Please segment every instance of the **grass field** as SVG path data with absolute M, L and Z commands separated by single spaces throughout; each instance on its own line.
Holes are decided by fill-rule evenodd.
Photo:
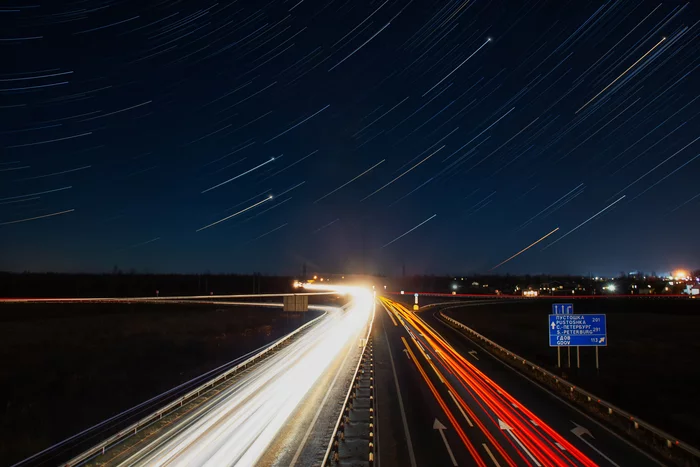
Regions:
M 302 316 L 285 314 L 279 308 L 181 304 L 0 304 L 0 414 L 0 465 L 9 465 L 109 417 L 278 338 L 319 314 L 312 311 Z
M 563 376 L 577 385 L 620 407 L 695 446 L 700 446 L 700 406 L 697 402 L 697 389 L 700 383 L 700 300 L 644 299 L 605 299 L 601 300 L 566 300 L 574 304 L 574 313 L 606 313 L 609 346 L 600 348 L 600 371 L 595 371 L 595 352 L 593 348 L 581 348 L 581 370 L 576 370 L 576 350 L 571 348 L 571 369 L 567 368 L 568 356 L 566 348 L 561 350 L 563 369 L 557 370 L 557 350 L 548 346 L 547 328 L 552 300 L 529 300 L 467 307 L 449 310 L 447 314 L 519 355 Z

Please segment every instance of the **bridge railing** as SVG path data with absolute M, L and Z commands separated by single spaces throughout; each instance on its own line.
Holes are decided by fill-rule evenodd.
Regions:
M 559 376 L 520 356 L 484 336 L 460 322 L 446 315 L 441 310 L 438 315 L 445 321 L 451 325 L 470 334 L 478 340 L 485 343 L 517 361 L 548 378 L 551 378 L 556 383 L 568 387 L 571 393 L 575 393 L 586 398 L 588 402 L 595 402 L 606 409 L 609 415 L 616 415 L 632 423 L 634 428 L 638 429 L 642 428 L 663 441 L 667 448 L 677 447 L 700 461 L 700 450 L 684 442 L 656 427 L 644 421 L 624 410 L 602 399 L 597 396 L 574 385 L 563 379 Z
M 185 404 L 198 397 L 204 392 L 209 390 L 240 370 L 255 362 L 293 337 L 316 323 L 328 313 L 324 312 L 321 316 L 317 317 L 288 334 L 263 350 L 216 377 L 212 379 L 129 426 L 82 453 L 74 457 L 62 465 L 69 467 L 79 465 L 96 455 L 103 454 L 109 449 L 125 439 L 135 434 L 140 430 L 173 411 L 178 409 Z

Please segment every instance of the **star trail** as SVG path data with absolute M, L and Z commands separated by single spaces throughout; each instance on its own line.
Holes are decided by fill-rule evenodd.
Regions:
M 111 271 L 114 265 L 146 272 L 236 272 L 299 273 L 304 262 L 319 270 L 396 274 L 404 264 L 410 273 L 485 272 L 498 263 L 498 272 L 609 274 L 624 270 L 663 270 L 700 261 L 696 234 L 699 223 L 700 131 L 698 99 L 700 95 L 700 5 L 682 1 L 547 2 L 543 1 L 316 1 L 229 2 L 88 0 L 84 2 L 15 2 L 0 13 L 0 148 L 0 271 Z M 545 231 L 548 242 L 544 248 L 531 248 Z

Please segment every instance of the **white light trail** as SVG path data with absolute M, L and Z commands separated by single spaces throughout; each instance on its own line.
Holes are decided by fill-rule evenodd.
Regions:
M 0 198 L 0 201 L 12 200 L 22 198 L 28 197 L 61 191 L 70 189 L 73 187 L 71 186 L 67 186 L 61 188 L 32 193 L 30 194 L 14 196 L 12 197 Z
M 198 229 L 195 231 L 198 232 L 207 229 L 236 216 L 237 216 L 266 202 L 272 200 L 272 194 L 266 198 L 242 210 L 221 219 L 215 222 Z
M 455 68 L 442 79 L 422 95 L 421 97 L 424 97 L 444 81 L 455 72 L 478 52 L 491 41 L 491 38 L 487 38 L 487 39 L 482 45 Z
M 363 47 L 371 41 L 392 23 L 389 22 L 362 44 L 359 46 L 348 55 L 328 70 L 328 73 L 340 65 L 347 60 Z
M 700 153 L 691 159 L 686 162 L 666 175 L 656 182 L 648 187 L 633 198 L 629 201 L 633 201 L 665 180 L 669 177 L 677 172 L 692 162 L 700 156 Z
M 87 169 L 92 167 L 92 165 L 84 166 L 72 169 L 65 170 L 48 174 L 30 177 L 20 179 L 17 181 L 22 181 L 33 180 L 43 178 L 75 172 Z
M 434 152 L 410 168 L 392 180 L 381 187 L 360 200 L 361 202 L 371 197 L 377 193 L 393 183 L 417 167 L 430 158 L 445 147 L 445 144 L 438 149 Z
M 520 230 L 531 223 L 535 219 L 549 209 L 568 196 L 576 191 L 585 184 L 581 183 L 573 189 L 540 211 L 518 227 L 516 231 Z
M 328 193 L 320 198 L 314 201 L 314 204 L 318 203 L 318 202 L 336 192 L 343 188 L 372 170 L 387 160 L 385 158 L 379 162 L 363 172 L 344 184 Z
M 302 158 L 283 168 L 269 175 L 262 180 L 263 181 L 267 180 L 273 177 L 299 163 L 318 152 L 318 150 L 314 150 L 314 151 Z
M 263 144 L 266 144 L 282 136 L 297 127 L 304 123 L 325 110 L 329 107 L 330 107 L 330 104 L 324 107 L 310 116 L 306 118 L 300 122 L 294 125 L 286 130 L 271 138 L 264 142 Z
M 437 214 L 434 214 L 434 215 L 417 225 L 398 237 L 391 241 L 381 247 L 382 249 L 392 244 L 405 236 L 418 228 L 423 225 L 437 216 Z
M 275 194 L 275 196 L 280 197 L 285 194 L 293 190 L 306 183 L 304 180 L 296 185 L 286 190 L 281 193 L 277 194 Z
M 328 223 L 313 231 L 313 234 L 317 233 L 322 230 L 332 225 L 341 219 L 337 218 L 336 219 Z
M 575 112 L 577 114 L 592 102 L 605 91 L 616 82 L 630 70 L 635 66 L 655 49 L 662 43 L 667 39 L 664 36 L 659 42 L 641 57 L 614 80 L 610 83 L 580 108 Z
M 529 249 L 542 241 L 559 230 L 559 226 L 553 230 L 528 246 L 490 269 L 492 271 L 511 260 L 523 253 Z
M 700 139 L 700 135 L 698 137 L 680 149 L 670 156 L 668 157 L 651 169 L 631 183 L 629 184 L 621 190 L 616 193 L 613 197 L 619 194 L 634 185 L 661 166 L 673 158 L 681 152 L 693 144 Z
M 47 140 L 36 142 L 21 144 L 9 146 L 6 146 L 6 149 L 15 148 L 27 147 L 46 144 L 54 142 L 62 141 L 76 138 L 91 135 L 93 132 L 86 132 L 84 133 L 78 134 L 66 137 L 58 138 L 50 140 Z
M 220 183 L 201 192 L 201 194 L 208 192 L 237 179 L 274 161 L 277 158 L 273 157 L 267 161 L 251 169 L 225 181 Z
M 541 250 L 543 251 L 547 249 L 553 245 L 569 235 L 587 223 L 600 215 L 609 209 L 620 201 L 626 197 L 626 195 L 624 195 L 618 199 L 583 222 L 565 234 L 560 237 L 556 240 L 545 247 Z
M 156 237 L 158 238 L 154 238 L 147 241 L 142 242 L 125 247 L 121 248 L 115 252 L 121 252 L 140 247 L 154 242 L 160 240 L 161 237 Z
M 367 289 L 332 287 L 339 292 L 352 294 L 353 303 L 343 312 L 335 309 L 300 337 L 259 364 L 253 372 L 245 375 L 231 387 L 216 395 L 192 412 L 183 415 L 176 431 L 164 430 L 142 449 L 123 461 L 123 465 L 172 466 L 249 466 L 258 463 L 282 428 L 290 422 L 290 417 L 331 363 L 342 355 L 366 329 L 373 312 L 373 297 Z M 315 284 L 307 284 L 305 288 L 320 290 Z
M 288 223 L 285 223 L 273 229 L 262 234 L 247 243 L 251 243 L 270 234 L 274 233 L 274 232 L 279 230 L 288 225 Z
M 63 211 L 35 217 L 23 219 L 12 221 L 4 222 L 0 223 L 0 226 L 26 222 L 29 221 L 40 219 L 57 216 L 75 211 L 75 209 L 71 209 L 69 210 Z

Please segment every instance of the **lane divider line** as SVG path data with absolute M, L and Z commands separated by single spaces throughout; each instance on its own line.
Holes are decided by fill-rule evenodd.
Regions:
M 466 420 L 470 427 L 474 426 L 471 421 L 467 415 L 464 411 L 460 404 L 459 404 L 450 390 L 448 390 L 448 393 Z
M 487 444 L 483 443 L 482 444 L 482 445 L 487 454 L 490 458 L 496 467 L 501 467 L 500 465 L 492 453 Z

